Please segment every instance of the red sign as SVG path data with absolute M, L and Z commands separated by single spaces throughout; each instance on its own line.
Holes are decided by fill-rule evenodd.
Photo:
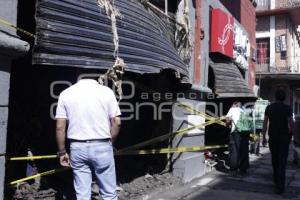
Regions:
M 233 44 L 234 22 L 234 18 L 220 9 L 213 9 L 212 12 L 211 17 L 212 15 L 211 24 L 211 30 L 210 47 L 210 51 L 212 52 L 216 52 L 221 53 L 232 58 L 233 56 Z

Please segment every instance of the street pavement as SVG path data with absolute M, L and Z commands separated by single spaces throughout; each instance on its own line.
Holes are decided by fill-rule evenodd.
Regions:
M 173 188 L 169 191 L 166 191 L 155 196 L 151 199 L 160 200 L 236 200 L 259 200 L 300 199 L 300 164 L 296 165 L 292 162 L 293 158 L 293 152 L 291 147 L 290 150 L 286 173 L 286 191 L 283 195 L 274 194 L 274 189 L 272 179 L 272 169 L 269 149 L 265 147 L 261 147 L 261 156 L 250 155 L 250 167 L 246 177 L 239 177 L 230 175 L 230 174 L 214 170 L 208 173 L 204 176 L 187 184 Z

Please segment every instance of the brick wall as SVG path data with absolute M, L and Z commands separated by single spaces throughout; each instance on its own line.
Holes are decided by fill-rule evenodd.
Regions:
M 244 27 L 248 33 L 249 34 L 249 38 L 252 46 L 255 46 L 255 42 L 256 40 L 255 36 L 256 26 L 256 17 L 255 8 L 250 0 L 241 0 L 241 17 L 240 22 Z
M 220 1 L 231 13 L 233 17 L 239 21 L 240 21 L 241 17 L 241 0 L 220 0 Z
M 241 0 L 241 17 L 240 22 L 244 28 L 245 28 L 249 35 L 250 45 L 251 45 L 251 49 L 256 49 L 256 35 L 255 37 L 256 29 L 256 17 L 255 8 L 250 0 Z M 249 59 L 249 85 L 252 89 L 255 83 L 255 62 L 251 59 Z M 250 58 L 251 58 L 253 53 L 256 53 L 252 51 L 251 50 L 251 54 Z
M 220 0 L 221 3 L 230 11 L 234 18 L 236 18 L 246 30 L 248 32 L 250 41 L 252 47 L 255 47 L 256 43 L 255 33 L 256 29 L 256 17 L 255 8 L 250 0 Z
M 248 33 L 251 47 L 251 49 L 256 49 L 256 35 L 255 37 L 256 29 L 256 17 L 255 8 L 250 0 L 220 0 L 220 1 L 242 25 Z M 252 89 L 255 83 L 255 64 L 256 63 L 251 60 L 249 62 L 249 85 Z M 251 52 L 251 56 L 252 58 L 252 54 L 256 52 Z

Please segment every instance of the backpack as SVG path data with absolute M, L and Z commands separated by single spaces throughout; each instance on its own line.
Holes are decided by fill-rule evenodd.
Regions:
M 246 132 L 248 133 L 253 131 L 254 127 L 253 118 L 250 116 L 251 115 L 245 112 L 241 112 L 240 119 L 237 121 L 236 126 L 236 130 L 239 132 Z

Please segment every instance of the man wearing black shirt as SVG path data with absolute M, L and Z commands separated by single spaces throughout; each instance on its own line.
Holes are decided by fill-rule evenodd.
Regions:
M 291 141 L 293 124 L 292 115 L 292 109 L 287 105 L 282 102 L 285 100 L 285 93 L 282 89 L 278 89 L 275 93 L 276 102 L 273 103 L 266 108 L 264 121 L 263 128 L 263 144 L 265 144 L 267 140 L 266 139 L 266 131 L 268 126 L 269 146 L 272 158 L 273 174 L 273 178 L 275 186 L 275 193 L 280 194 L 284 192 L 285 182 L 285 172 L 288 153 L 290 141 Z

